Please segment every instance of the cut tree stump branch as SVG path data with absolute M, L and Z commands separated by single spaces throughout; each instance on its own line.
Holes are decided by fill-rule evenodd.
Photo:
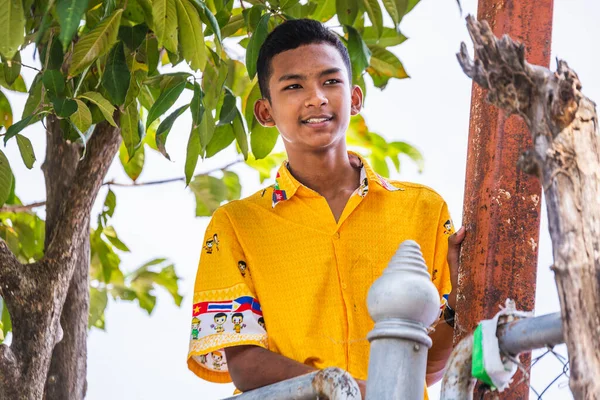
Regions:
M 495 37 L 486 21 L 478 22 L 471 16 L 467 16 L 467 26 L 474 45 L 475 56 L 473 61 L 469 56 L 466 45 L 462 43 L 458 59 L 463 71 L 479 85 L 488 90 L 488 101 L 511 114 L 518 114 L 525 120 L 533 138 L 534 148 L 522 155 L 519 165 L 525 171 L 540 177 L 545 194 L 554 261 L 553 267 L 561 305 L 563 324 L 570 363 L 570 387 L 575 399 L 600 399 L 600 354 L 598 350 L 600 346 L 600 140 L 595 103 L 583 95 L 578 75 L 563 60 L 557 60 L 557 72 L 525 62 L 525 47 L 505 35 L 501 40 Z

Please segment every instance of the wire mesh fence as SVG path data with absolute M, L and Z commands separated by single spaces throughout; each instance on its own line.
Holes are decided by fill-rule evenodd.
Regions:
M 534 350 L 532 354 L 531 366 L 529 370 L 530 378 L 530 400 L 567 400 L 573 398 L 569 389 L 569 364 L 567 352 L 565 345 L 558 345 L 551 349 L 550 348 Z

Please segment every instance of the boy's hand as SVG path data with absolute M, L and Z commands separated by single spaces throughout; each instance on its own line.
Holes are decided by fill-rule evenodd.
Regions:
M 360 389 L 361 394 L 361 398 L 364 400 L 366 397 L 366 386 L 367 382 L 364 380 L 355 379 Z
M 452 286 L 452 292 L 448 300 L 450 307 L 454 308 L 455 305 L 456 291 L 458 287 L 458 277 L 459 257 L 460 253 L 461 245 L 466 235 L 466 231 L 463 225 L 461 228 L 448 238 L 448 250 L 447 261 L 449 265 L 451 282 Z

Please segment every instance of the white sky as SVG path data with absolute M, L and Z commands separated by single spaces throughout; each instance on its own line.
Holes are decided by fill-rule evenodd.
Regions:
M 106 332 L 95 330 L 90 332 L 88 354 L 88 400 L 117 399 L 145 400 L 171 398 L 218 399 L 232 394 L 232 386 L 204 382 L 187 370 L 186 364 L 193 285 L 203 234 L 209 219 L 194 217 L 194 196 L 179 183 L 136 188 L 114 188 L 118 205 L 112 222 L 121 238 L 133 252 L 121 256 L 123 269 L 132 269 L 154 257 L 167 257 L 175 263 L 177 272 L 181 276 L 182 308 L 177 308 L 165 290 L 159 293 L 156 308 L 151 318 L 135 304 L 110 302 L 106 315 Z M 407 141 L 421 150 L 425 158 L 425 171 L 420 175 L 408 158 L 404 161 L 399 179 L 422 183 L 435 189 L 446 199 L 456 225 L 461 225 L 468 129 L 471 82 L 461 71 L 455 57 L 462 40 L 470 44 L 464 21 L 454 0 L 423 0 L 401 24 L 402 31 L 411 39 L 394 49 L 412 78 L 403 81 L 392 80 L 384 92 L 369 87 L 364 115 L 371 129 L 389 139 Z M 555 56 L 567 60 L 579 75 L 585 95 L 600 102 L 600 76 L 594 68 L 599 60 L 596 41 L 600 36 L 600 3 L 593 0 L 555 0 L 554 24 L 551 68 L 555 68 Z M 43 200 L 45 195 L 43 176 L 39 168 L 44 155 L 45 137 L 41 123 L 24 131 L 33 143 L 39 161 L 31 172 L 23 166 L 14 140 L 7 146 L 8 158 L 17 177 L 17 193 L 25 203 Z M 170 162 L 151 150 L 146 152 L 146 165 L 139 182 L 182 176 L 186 143 L 191 122 L 188 113 L 177 121 L 169 137 L 168 149 L 174 162 Z M 558 301 L 552 275 L 548 268 L 552 260 L 544 206 L 541 230 L 536 314 L 543 314 L 558 311 Z M 534 369 L 532 384 L 541 389 L 560 372 L 559 364 L 551 360 Z M 244 166 L 237 166 L 234 170 L 242 175 L 244 197 L 260 189 L 258 174 Z M 230 151 L 198 165 L 197 172 L 228 164 L 236 155 Z M 571 397 L 564 383 L 544 395 L 544 399 L 563 399 Z M 20 116 L 27 95 L 9 93 L 15 116 Z M 126 183 L 127 179 L 117 160 L 106 177 Z M 462 0 L 464 13 L 476 14 L 476 0 Z M 34 75 L 31 70 L 23 70 L 27 86 L 31 83 Z M 102 190 L 94 210 L 95 216 L 106 195 Z M 439 387 L 429 389 L 432 399 L 438 398 Z M 184 96 L 173 108 L 190 100 Z M 29 56 L 24 56 L 24 63 L 32 63 Z

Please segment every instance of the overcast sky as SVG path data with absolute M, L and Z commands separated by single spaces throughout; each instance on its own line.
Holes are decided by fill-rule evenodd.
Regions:
M 88 400 L 120 399 L 218 399 L 232 394 L 233 386 L 204 382 L 188 371 L 186 365 L 193 286 L 204 231 L 208 222 L 208 218 L 194 218 L 194 196 L 179 183 L 166 185 L 132 188 L 113 188 L 118 198 L 113 223 L 121 239 L 132 249 L 132 253 L 121 255 L 123 269 L 130 270 L 155 257 L 167 257 L 175 263 L 178 274 L 182 277 L 181 288 L 185 300 L 178 309 L 166 292 L 160 291 L 156 308 L 151 318 L 135 304 L 111 302 L 106 312 L 106 332 L 95 330 L 90 332 L 88 354 Z M 369 87 L 363 113 L 371 129 L 389 139 L 407 141 L 421 150 L 425 158 L 425 171 L 420 175 L 409 159 L 403 160 L 401 175 L 392 177 L 429 185 L 446 199 L 456 225 L 461 226 L 469 116 L 471 82 L 461 71 L 455 57 L 462 40 L 470 44 L 463 17 L 459 13 L 455 0 L 423 0 L 403 21 L 400 28 L 410 39 L 395 49 L 412 79 L 392 80 L 384 92 Z M 555 0 L 554 24 L 551 68 L 555 68 L 555 56 L 567 60 L 579 75 L 585 95 L 600 102 L 600 77 L 597 71 L 600 4 L 593 0 Z M 169 137 L 168 149 L 173 163 L 151 151 L 146 152 L 146 165 L 139 181 L 183 176 L 185 148 L 191 122 L 188 113 L 176 122 Z M 543 314 L 558 311 L 558 301 L 552 275 L 548 268 L 552 260 L 544 206 L 539 248 L 538 289 L 536 295 L 536 314 Z M 17 178 L 17 193 L 25 203 L 43 200 L 45 195 L 44 183 L 39 161 L 32 171 L 24 169 L 14 139 L 7 148 L 9 160 Z M 549 361 L 533 370 L 532 384 L 539 389 L 560 372 L 559 364 Z M 262 188 L 257 173 L 244 166 L 237 166 L 233 169 L 242 176 L 244 197 Z M 32 141 L 39 160 L 43 159 L 45 135 L 40 123 L 24 132 Z M 236 152 L 228 151 L 197 166 L 197 173 L 231 162 Z M 570 395 L 562 378 L 563 385 L 554 387 L 543 399 L 567 399 Z M 20 114 L 27 95 L 9 93 L 15 116 Z M 126 183 L 127 179 L 117 160 L 106 177 Z M 463 12 L 476 14 L 476 0 L 462 0 Z M 35 75 L 24 69 L 25 81 L 30 85 Z M 102 190 L 94 210 L 96 216 L 105 195 Z M 438 386 L 430 389 L 432 399 L 438 398 Z M 189 96 L 181 98 L 174 108 L 189 101 Z M 25 53 L 24 62 L 35 63 Z

